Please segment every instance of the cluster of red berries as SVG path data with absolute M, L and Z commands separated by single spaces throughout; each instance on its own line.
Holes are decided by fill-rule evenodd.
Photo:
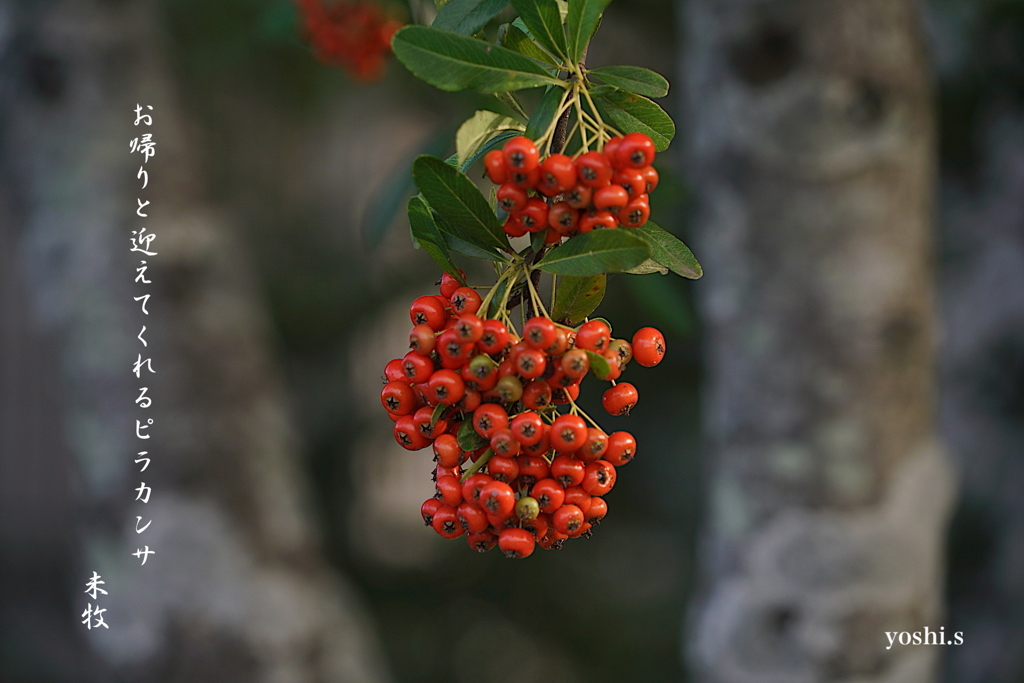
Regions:
M 307 38 L 318 60 L 326 64 L 341 64 L 356 78 L 365 81 L 376 80 L 383 71 L 385 55 L 390 51 L 391 37 L 402 25 L 384 14 L 379 6 L 372 2 L 340 0 L 326 3 L 322 0 L 297 0 L 303 16 L 303 23 Z
M 387 363 L 381 401 L 393 421 L 396 441 L 410 451 L 433 445 L 436 494 L 420 508 L 424 521 L 447 539 L 467 534 L 468 545 L 482 553 L 497 545 L 508 557 L 527 557 L 538 546 L 558 549 L 567 538 L 587 535 L 608 509 L 603 497 L 616 483 L 616 468 L 632 460 L 637 446 L 633 435 L 623 431 L 610 434 L 587 424 L 575 405 L 581 381 L 595 362 L 613 386 L 604 392 L 602 403 L 608 414 L 625 415 L 637 403 L 638 393 L 633 384 L 614 382 L 631 359 L 646 367 L 657 365 L 665 354 L 665 338 L 655 328 L 643 328 L 629 341 L 613 338 L 607 322 L 592 319 L 575 330 L 539 315 L 525 322 L 521 339 L 497 319 L 482 319 L 477 315 L 483 301 L 477 292 L 445 274 L 441 282 L 441 294 L 418 297 L 411 306 L 410 352 Z M 570 404 L 570 413 L 560 413 L 556 406 Z
M 509 235 L 515 237 L 547 229 L 545 243 L 555 243 L 574 233 L 586 233 L 598 228 L 638 227 L 647 222 L 650 212 L 649 193 L 657 186 L 659 175 L 652 165 L 656 148 L 650 137 L 641 133 L 631 133 L 621 137 L 613 137 L 604 146 L 603 151 L 590 151 L 573 158 L 559 153 L 551 154 L 541 161 L 535 142 L 522 136 L 509 140 L 501 150 L 493 150 L 485 155 L 485 169 L 491 181 L 500 186 L 497 192 L 498 205 L 509 214 L 503 230 Z

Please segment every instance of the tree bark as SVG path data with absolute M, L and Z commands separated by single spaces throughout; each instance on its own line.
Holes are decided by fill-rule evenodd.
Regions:
M 157 28 L 158 2 L 65 0 L 51 3 L 5 2 L 4 63 L 0 110 L 3 151 L 2 169 L 18 224 L 3 226 L 16 248 L 33 312 L 60 348 L 50 363 L 63 369 L 63 409 L 85 503 L 80 515 L 86 572 L 75 580 L 75 613 L 85 608 L 81 590 L 92 570 L 102 574 L 109 594 L 101 598 L 109 628 L 89 631 L 91 645 L 123 681 L 376 682 L 386 678 L 368 623 L 346 583 L 332 572 L 324 558 L 297 466 L 298 451 L 282 385 L 268 348 L 267 322 L 248 269 L 244 245 L 233 233 L 230 219 L 206 198 L 200 161 L 178 107 Z M 143 191 L 137 175 L 143 156 L 129 153 L 129 141 L 143 132 L 153 133 L 157 154 L 146 165 L 150 185 Z M 131 231 L 143 226 L 156 235 L 153 258 L 129 253 Z M 153 106 L 153 127 L 133 126 L 136 103 Z M 140 352 L 157 373 L 136 381 L 131 368 Z M 145 443 L 135 438 L 136 420 L 155 419 Z M 147 259 L 149 286 L 134 282 L 139 259 Z M 145 544 L 155 551 L 143 567 L 131 553 Z M 145 410 L 135 404 L 141 386 L 147 386 L 153 405 Z M 140 481 L 153 488 L 148 505 L 135 500 Z M 137 451 L 146 450 L 152 461 L 144 473 L 134 461 Z M 153 522 L 145 534 L 136 533 L 136 515 Z M 145 219 L 136 216 L 137 198 L 150 201 Z M 149 293 L 148 317 L 132 297 Z M 136 338 L 144 324 L 147 347 Z
M 707 273 L 697 289 L 706 333 L 707 382 L 704 415 L 709 467 L 709 514 L 702 541 L 702 586 L 689 623 L 688 658 L 698 680 L 723 683 L 922 682 L 934 680 L 938 648 L 889 645 L 886 633 L 941 628 L 942 548 L 953 491 L 952 475 L 935 433 L 932 211 L 935 164 L 932 99 L 915 1 L 907 0 L 812 1 L 688 0 L 684 16 L 691 171 L 699 201 L 696 248 Z

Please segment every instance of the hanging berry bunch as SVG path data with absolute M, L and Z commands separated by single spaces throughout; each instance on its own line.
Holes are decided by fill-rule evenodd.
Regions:
M 317 59 L 326 65 L 337 64 L 345 67 L 355 79 L 369 81 L 379 78 L 383 71 L 385 55 L 390 51 L 391 38 L 402 24 L 389 18 L 376 3 L 363 0 L 297 0 L 302 16 L 303 29 Z
M 461 126 L 456 137 L 457 154 L 447 160 L 421 155 L 412 166 L 419 193 L 408 206 L 412 239 L 444 270 L 438 295 L 419 296 L 411 306 L 410 352 L 386 365 L 382 404 L 393 421 L 395 440 L 409 451 L 432 447 L 436 493 L 420 509 L 425 522 L 447 539 L 465 535 L 470 546 L 482 552 L 497 546 L 509 557 L 527 557 L 539 546 L 558 549 L 567 538 L 588 535 L 608 510 L 604 497 L 616 483 L 617 470 L 636 455 L 636 439 L 626 431 L 608 433 L 577 406 L 581 382 L 588 373 L 610 384 L 601 397 L 604 410 L 613 415 L 627 415 L 637 403 L 637 389 L 619 379 L 631 361 L 649 367 L 661 362 L 666 342 L 658 330 L 643 327 L 629 339 L 615 337 L 609 321 L 590 317 L 604 296 L 607 273 L 673 272 L 691 278 L 701 277 L 700 267 L 685 244 L 650 221 L 650 194 L 659 181 L 652 163 L 674 134 L 672 120 L 649 98 L 665 96 L 669 84 L 655 72 L 633 66 L 583 67 L 585 52 L 608 0 L 517 0 L 512 3 L 520 18 L 499 27 L 497 44 L 485 41 L 483 28 L 503 8 L 483 1 L 467 14 L 465 2 L 446 4 L 431 27 L 406 26 L 393 37 L 394 53 L 413 73 L 443 90 L 475 89 L 493 94 L 515 114 L 515 118 L 480 110 Z M 495 284 L 470 288 L 452 253 L 492 261 Z M 486 175 L 498 186 L 487 200 L 465 173 L 483 157 Z M 545 87 L 534 114 L 527 116 L 513 91 Z M 547 303 L 540 292 L 551 286 Z

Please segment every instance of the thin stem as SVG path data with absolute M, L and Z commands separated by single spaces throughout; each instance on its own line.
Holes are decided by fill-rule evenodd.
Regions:
M 461 476 L 460 482 L 464 482 L 471 476 L 477 473 L 481 468 L 485 466 L 494 453 L 492 449 L 488 448 L 478 459 L 471 464 Z
M 565 393 L 573 412 L 582 416 L 596 428 L 603 431 L 599 424 L 597 423 L 591 418 L 581 409 L 578 406 L 566 390 Z

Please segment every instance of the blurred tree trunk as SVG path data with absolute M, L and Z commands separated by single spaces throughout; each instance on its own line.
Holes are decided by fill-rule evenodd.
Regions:
M 0 107 L 5 195 L 5 243 L 13 246 L 33 314 L 60 349 L 47 363 L 62 372 L 62 410 L 84 505 L 78 516 L 86 556 L 73 583 L 72 619 L 85 608 L 84 583 L 93 570 L 102 574 L 109 594 L 100 598 L 109 628 L 87 632 L 92 646 L 120 679 L 133 681 L 370 682 L 386 679 L 367 621 L 349 590 L 324 559 L 297 466 L 298 453 L 282 387 L 269 352 L 265 315 L 248 271 L 244 246 L 234 237 L 228 221 L 206 198 L 200 157 L 176 105 L 174 87 L 164 60 L 154 1 L 67 0 L 45 3 L 0 1 L 3 74 Z M 128 152 L 130 139 L 151 131 L 157 154 L 146 165 L 150 183 L 144 191 L 136 175 L 143 157 Z M 156 235 L 153 258 L 129 253 L 131 231 L 143 226 Z M 131 368 L 138 354 L 151 358 L 155 375 L 136 380 Z M 133 126 L 136 103 L 153 106 L 153 127 Z M 43 437 L 12 457 L 29 458 L 53 452 Z M 154 419 L 149 442 L 135 439 L 135 420 Z M 139 257 L 148 260 L 151 286 L 134 282 Z M 20 406 L 26 424 L 38 424 L 38 400 Z M 149 504 L 134 501 L 140 481 L 153 488 Z M 130 553 L 145 545 L 156 552 L 144 565 Z M 153 406 L 142 410 L 134 401 L 145 385 Z M 153 460 L 144 473 L 133 461 L 141 449 Z M 135 215 L 138 198 L 149 201 L 146 220 Z M 147 318 L 132 298 L 149 293 Z M 136 515 L 153 525 L 137 535 Z M 148 347 L 135 338 L 145 324 Z
M 935 680 L 938 647 L 889 645 L 885 632 L 936 630 L 943 625 L 941 603 L 943 539 L 953 492 L 951 472 L 935 435 L 932 209 L 935 168 L 932 98 L 916 3 L 910 0 L 855 0 L 848 2 L 728 0 L 687 0 L 685 17 L 691 169 L 700 201 L 696 246 L 707 273 L 698 290 L 706 329 L 708 372 L 705 414 L 710 482 L 702 586 L 689 625 L 689 658 L 698 680 L 717 683 L 892 682 L 922 683 Z

